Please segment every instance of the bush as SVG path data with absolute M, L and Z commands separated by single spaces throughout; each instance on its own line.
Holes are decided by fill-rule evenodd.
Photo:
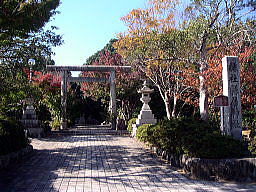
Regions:
M 52 130 L 60 130 L 61 122 L 60 123 L 60 118 L 59 117 L 55 117 L 51 123 L 51 126 Z
M 242 116 L 242 124 L 243 128 L 245 128 L 247 130 L 252 130 L 250 131 L 255 132 L 256 122 L 256 110 L 254 109 L 250 109 L 252 110 L 244 110 Z
M 256 136 L 255 136 L 251 138 L 250 139 L 248 146 L 249 151 L 253 154 L 252 155 L 256 156 Z
M 139 130 L 139 137 L 141 141 L 147 142 L 150 144 L 175 155 L 186 154 L 192 157 L 207 158 L 224 158 L 241 157 L 249 154 L 247 150 L 246 151 L 246 147 L 243 143 L 228 136 L 221 135 L 219 128 L 213 123 L 209 124 L 202 121 L 189 118 L 177 118 L 179 119 L 164 120 L 153 126 L 143 127 L 143 130 Z
M 153 125 L 150 124 L 144 124 L 140 126 L 137 128 L 136 135 L 136 137 L 139 141 L 147 143 L 145 142 L 149 142 L 147 140 L 150 127 L 151 126 Z
M 133 118 L 129 120 L 127 125 L 127 129 L 129 133 L 132 133 L 132 124 L 135 124 L 136 122 L 136 118 Z
M 12 152 L 17 151 L 27 146 L 29 142 L 27 138 L 25 136 L 24 128 L 20 123 L 13 120 L 2 118 L 0 118 L 0 155 L 4 155 Z
M 219 158 L 237 158 L 246 156 L 249 154 L 246 149 L 246 145 L 241 142 L 238 140 L 236 140 L 229 136 L 225 136 L 217 133 L 214 133 L 210 134 L 208 133 L 204 135 L 203 134 L 202 138 L 195 138 L 196 142 L 189 145 L 188 144 L 184 138 L 185 141 L 182 146 L 185 154 L 186 154 L 193 157 L 197 157 L 214 159 Z

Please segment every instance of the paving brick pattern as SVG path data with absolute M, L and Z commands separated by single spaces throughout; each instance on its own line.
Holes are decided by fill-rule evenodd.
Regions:
M 252 185 L 228 183 L 222 183 L 192 180 L 185 177 L 174 170 L 168 165 L 163 163 L 153 155 L 146 151 L 133 139 L 127 136 L 115 135 L 89 134 L 91 135 L 75 135 L 57 136 L 49 138 L 39 139 L 33 139 L 32 141 L 35 151 L 31 156 L 26 158 L 14 166 L 4 170 L 0 171 L 0 192 L 59 192 L 141 192 L 146 191 L 148 192 L 203 191 L 207 192 L 212 191 L 256 191 L 256 186 Z

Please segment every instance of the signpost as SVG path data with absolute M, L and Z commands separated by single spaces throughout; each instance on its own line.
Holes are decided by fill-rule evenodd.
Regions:
M 228 97 L 223 95 L 218 96 L 214 97 L 214 107 L 220 107 L 221 124 L 221 127 L 220 128 L 223 134 L 228 134 L 226 128 L 225 130 L 224 119 L 224 107 L 227 107 L 229 105 L 228 102 Z

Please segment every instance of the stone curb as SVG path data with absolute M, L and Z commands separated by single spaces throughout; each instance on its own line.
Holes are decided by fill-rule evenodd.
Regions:
M 14 163 L 18 161 L 28 154 L 32 152 L 33 150 L 33 146 L 31 145 L 26 146 L 28 147 L 23 148 L 19 151 L 10 153 L 9 154 L 0 156 L 0 170 L 6 167 L 12 163 Z
M 145 149 L 150 150 L 150 152 L 155 154 L 163 160 L 164 160 L 170 165 L 176 168 L 180 168 L 190 177 L 194 179 L 199 179 L 211 181 L 230 181 L 252 183 L 256 183 L 256 158 L 243 158 L 221 159 L 210 159 L 196 158 L 190 157 L 186 155 L 174 155 L 167 152 L 159 148 L 151 146 L 148 146 L 134 137 L 132 137 L 137 143 L 141 145 L 141 147 Z
M 248 182 L 256 182 L 256 158 L 243 158 L 221 159 L 213 159 L 193 158 L 186 155 L 181 155 L 179 156 L 167 153 L 166 151 L 159 149 L 155 147 L 150 147 L 151 152 L 152 151 L 163 159 L 167 161 L 170 165 L 175 167 L 182 168 L 187 174 L 193 178 L 214 181 L 221 181 L 225 180 L 225 181 Z

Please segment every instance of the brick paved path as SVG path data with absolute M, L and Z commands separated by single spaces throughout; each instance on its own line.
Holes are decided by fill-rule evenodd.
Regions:
M 59 191 L 64 192 L 128 192 L 151 191 L 151 192 L 180 191 L 256 191 L 256 186 L 250 185 L 242 185 L 191 180 L 181 175 L 176 171 L 172 170 L 168 165 L 162 163 L 151 154 L 147 152 L 134 140 L 126 136 L 114 135 L 90 134 L 92 135 L 74 135 L 64 136 L 42 139 L 33 139 L 32 144 L 36 150 L 32 156 L 26 158 L 13 167 L 6 170 L 0 171 L 0 192 L 7 192 L 11 191 L 16 192 L 22 191 L 35 192 L 55 192 Z

